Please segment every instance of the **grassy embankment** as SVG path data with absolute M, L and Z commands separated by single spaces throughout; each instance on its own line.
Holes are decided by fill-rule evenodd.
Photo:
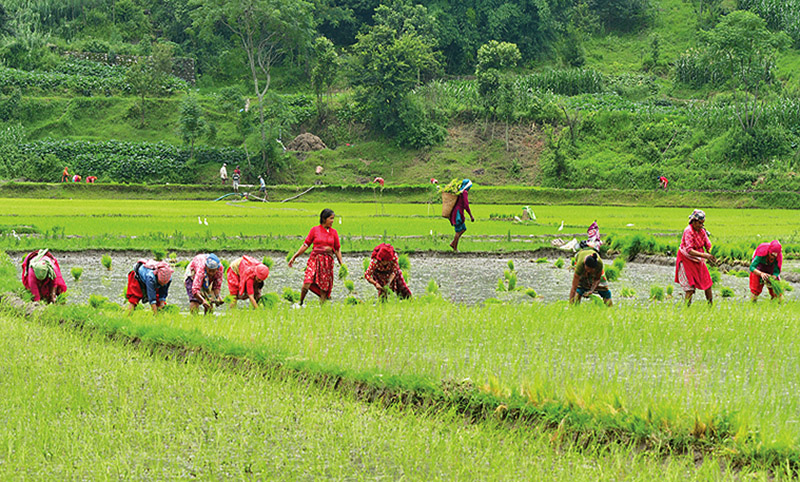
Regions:
M 86 331 L 77 332 L 31 323 L 5 313 L 0 316 L 0 369 L 4 375 L 4 395 L 0 401 L 0 411 L 5 414 L 0 471 L 1 478 L 69 479 L 74 478 L 262 478 L 276 480 L 355 477 L 424 479 L 543 480 L 547 479 L 596 480 L 600 472 L 607 480 L 703 480 L 759 474 L 751 469 L 734 470 L 724 461 L 709 456 L 698 466 L 693 455 L 673 455 L 663 460 L 621 444 L 587 448 L 564 437 L 554 441 L 552 432 L 538 429 L 512 430 L 492 422 L 465 425 L 462 416 L 445 412 L 421 413 L 360 403 L 344 393 L 308 385 L 303 379 L 255 365 L 231 363 L 203 355 L 183 357 L 176 364 L 172 351 L 161 349 L 133 349 L 130 344 L 110 343 L 101 333 Z M 430 453 L 436 453 L 436 464 L 431 464 Z
M 619 206 L 756 209 L 795 209 L 800 206 L 800 193 L 793 191 L 718 191 L 654 190 L 582 189 L 565 189 L 512 185 L 504 186 L 478 186 L 470 190 L 471 197 L 480 204 Z M 0 185 L 0 198 L 51 199 L 90 199 L 173 200 L 213 200 L 232 192 L 230 184 L 222 187 L 215 176 L 204 185 L 95 184 L 7 182 Z M 414 203 L 427 203 L 440 204 L 440 199 L 432 185 L 412 185 L 386 186 L 383 190 L 371 183 L 360 185 L 320 185 L 296 199 L 297 203 L 321 202 Z M 300 194 L 309 188 L 309 186 L 268 186 L 268 197 L 271 204 Z M 240 192 L 252 192 L 258 196 L 257 186 L 249 185 L 241 187 Z

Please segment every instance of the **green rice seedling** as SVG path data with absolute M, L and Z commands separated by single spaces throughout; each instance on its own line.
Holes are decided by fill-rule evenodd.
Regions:
M 258 302 L 259 306 L 263 306 L 263 307 L 271 309 L 277 306 L 280 302 L 281 298 L 278 294 L 274 293 L 264 293 L 261 297 Z
M 778 296 L 782 296 L 785 292 L 789 292 L 793 291 L 793 286 L 788 282 L 784 280 L 779 280 L 770 278 L 770 285 L 774 293 Z
M 345 304 L 348 305 L 357 305 L 361 303 L 361 300 L 360 300 L 354 296 L 350 296 L 345 299 Z
M 66 292 L 62 292 L 57 296 L 55 304 L 66 304 L 68 297 L 68 293 Z
M 733 297 L 735 293 L 733 289 L 725 286 L 722 286 L 720 290 L 720 295 L 724 298 L 728 298 Z
M 270 257 L 266 256 L 262 259 L 262 263 L 266 266 L 271 270 L 272 270 L 274 265 L 274 260 Z
M 623 287 L 620 291 L 620 297 L 625 298 L 632 298 L 636 296 L 636 291 L 629 287 Z
M 606 267 L 604 271 L 606 278 L 609 281 L 617 281 L 619 276 L 619 272 L 617 268 L 613 265 Z
M 347 292 L 351 294 L 354 292 L 355 286 L 353 281 L 348 279 L 344 281 L 344 284 L 345 288 L 349 291 Z
M 117 304 L 112 302 L 106 297 L 95 294 L 89 296 L 88 302 L 91 307 L 95 309 L 118 309 L 121 307 Z
M 223 272 L 226 272 L 230 265 L 230 262 L 226 259 L 220 259 L 221 264 L 223 268 Z
M 709 270 L 710 276 L 712 280 L 713 283 L 719 283 L 721 280 L 721 275 L 719 269 L 716 267 L 711 267 Z
M 176 262 L 177 260 L 177 256 L 175 252 L 169 252 L 167 255 L 168 260 L 172 263 Z
M 287 252 L 285 259 L 286 262 L 288 263 L 291 259 L 293 255 L 293 253 L 291 252 Z
M 431 279 L 428 284 L 426 288 L 426 292 L 431 295 L 435 295 L 439 293 L 439 286 L 434 279 Z
M 504 272 L 503 277 L 505 280 L 509 280 L 511 276 L 512 272 L 511 270 L 505 269 Z
M 363 270 L 365 272 L 367 271 L 371 262 L 371 260 L 368 256 L 367 258 L 364 258 L 362 262 Z
M 338 273 L 338 278 L 340 279 L 344 279 L 348 277 L 349 273 L 348 269 L 346 264 L 341 264 Z
M 513 260 L 508 260 L 507 265 L 509 270 L 513 272 L 514 270 L 515 272 L 515 266 Z
M 538 296 L 537 292 L 533 289 L 532 288 L 528 288 L 525 290 L 525 294 L 530 297 L 532 298 L 536 298 Z
M 562 258 L 557 258 L 554 263 L 554 267 L 560 269 L 564 267 L 565 263 L 564 259 Z
M 290 303 L 295 303 L 299 302 L 300 297 L 300 293 L 295 291 L 288 287 L 284 287 L 282 294 L 283 299 L 284 299 Z
M 162 261 L 164 258 L 164 251 L 155 249 L 151 251 L 151 254 L 154 260 L 158 261 Z
M 513 291 L 516 289 L 517 279 L 517 274 L 513 271 L 508 279 L 508 291 Z
M 617 256 L 614 260 L 613 262 L 613 266 L 620 272 L 622 271 L 626 264 L 626 263 L 625 259 L 621 256 Z
M 83 268 L 79 267 L 74 267 L 72 268 L 71 268 L 70 272 L 74 280 L 77 281 L 79 280 L 83 272 Z
M 456 178 L 451 180 L 448 184 L 443 187 L 439 187 L 439 192 L 442 193 L 458 194 L 460 192 L 460 188 L 462 181 Z
M 398 262 L 400 269 L 405 271 L 406 270 L 410 269 L 410 257 L 406 254 L 401 254 L 398 258 Z
M 484 306 L 485 305 L 502 305 L 503 303 L 504 302 L 497 298 L 489 298 L 483 301 Z
M 506 288 L 505 283 L 503 278 L 499 278 L 498 281 L 498 283 L 496 289 L 497 292 L 503 292 L 507 291 Z
M 176 315 L 180 314 L 180 309 L 178 305 L 172 304 L 168 304 L 170 305 L 166 305 L 159 309 L 159 311 L 165 314 Z
M 174 267 L 177 268 L 185 268 L 189 265 L 190 261 L 188 260 L 183 260 L 174 264 Z
M 112 268 L 112 259 L 110 255 L 106 254 L 104 254 L 101 259 L 101 263 L 107 270 L 111 270 Z
M 541 257 L 536 260 L 537 265 L 538 264 L 544 264 L 548 262 L 548 261 L 546 257 Z
M 650 299 L 654 301 L 664 301 L 665 297 L 665 292 L 663 287 L 658 285 L 654 285 L 650 287 Z
M 667 297 L 671 298 L 673 296 L 674 290 L 674 286 L 672 285 L 667 285 L 666 288 L 666 293 Z

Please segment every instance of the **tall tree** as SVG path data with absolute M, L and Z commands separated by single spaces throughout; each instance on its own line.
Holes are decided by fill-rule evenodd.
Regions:
M 190 158 L 193 158 L 194 152 L 194 146 L 197 139 L 206 132 L 207 125 L 202 115 L 203 111 L 196 96 L 191 94 L 185 97 L 180 106 L 180 129 L 181 136 L 186 143 L 190 145 Z
M 484 104 L 485 114 L 488 119 L 499 115 L 505 120 L 506 136 L 506 148 L 508 151 L 508 125 L 513 115 L 514 103 L 514 92 L 511 78 L 507 75 L 508 70 L 516 66 L 521 57 L 520 51 L 515 44 L 506 42 L 498 42 L 493 40 L 481 46 L 477 54 L 478 61 L 475 72 L 480 96 Z
M 245 54 L 252 78 L 254 92 L 258 100 L 260 131 L 262 146 L 262 159 L 267 177 L 272 175 L 267 156 L 267 130 L 265 125 L 264 106 L 265 97 L 270 87 L 272 68 L 276 65 L 291 51 L 308 45 L 313 32 L 312 5 L 304 0 L 192 0 L 192 4 L 197 7 L 193 12 L 193 22 L 206 36 L 211 36 L 218 25 L 222 24 L 234 34 Z
M 311 80 L 317 99 L 317 105 L 318 113 L 321 117 L 324 111 L 323 95 L 329 92 L 334 81 L 338 70 L 339 60 L 338 56 L 331 41 L 325 37 L 321 36 L 316 39 L 314 43 L 315 59 Z

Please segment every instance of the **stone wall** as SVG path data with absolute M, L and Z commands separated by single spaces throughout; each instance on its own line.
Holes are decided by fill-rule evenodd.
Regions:
M 130 55 L 116 55 L 112 57 L 107 53 L 85 52 L 80 52 L 66 51 L 64 56 L 82 60 L 88 60 L 103 63 L 110 65 L 119 65 L 128 66 L 136 62 L 143 57 Z M 175 57 L 173 60 L 172 74 L 177 77 L 193 85 L 196 81 L 195 61 L 193 58 L 179 57 Z

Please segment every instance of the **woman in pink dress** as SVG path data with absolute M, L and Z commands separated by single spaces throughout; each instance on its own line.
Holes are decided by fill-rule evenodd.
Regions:
M 67 291 L 66 285 L 61 273 L 59 264 L 55 257 L 46 249 L 30 252 L 24 259 L 22 265 L 22 282 L 24 287 L 31 293 L 33 301 L 42 301 L 46 303 L 55 303 L 59 294 Z
M 333 210 L 325 208 L 320 215 L 320 224 L 312 228 L 302 246 L 288 262 L 290 268 L 298 256 L 302 254 L 313 244 L 313 249 L 307 264 L 299 303 L 301 307 L 309 290 L 319 296 L 321 304 L 330 298 L 333 284 L 334 255 L 342 266 L 341 248 L 337 231 L 332 227 L 335 217 Z
M 696 288 L 705 291 L 706 298 L 709 304 L 713 304 L 712 280 L 705 261 L 715 262 L 715 257 L 710 254 L 711 244 L 704 226 L 705 214 L 702 210 L 694 210 L 689 219 L 689 225 L 685 229 L 683 233 L 680 247 L 677 254 L 675 282 L 680 284 L 684 292 L 687 306 L 691 304 Z

